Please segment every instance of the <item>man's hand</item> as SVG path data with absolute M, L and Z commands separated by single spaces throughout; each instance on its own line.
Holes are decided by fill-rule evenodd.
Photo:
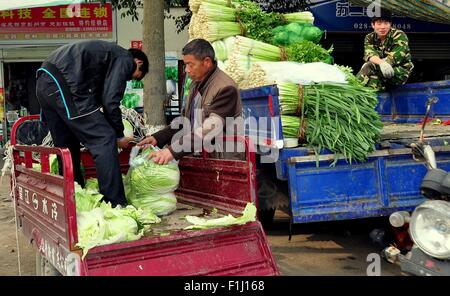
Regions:
M 395 75 L 393 67 L 388 63 L 387 63 L 384 59 L 380 65 L 379 64 L 382 73 L 385 78 L 391 78 Z
M 139 146 L 143 146 L 144 148 L 148 146 L 148 145 L 157 146 L 157 141 L 155 137 L 151 136 L 149 137 L 148 137 L 143 140 L 136 145 Z
M 164 165 L 168 163 L 175 158 L 173 156 L 169 149 L 165 148 L 156 152 L 151 152 L 147 157 L 147 159 L 153 159 L 154 162 L 160 165 Z
M 133 140 L 133 138 L 129 137 L 123 137 L 117 140 L 117 146 L 122 149 L 124 149 L 128 147 L 129 142 Z

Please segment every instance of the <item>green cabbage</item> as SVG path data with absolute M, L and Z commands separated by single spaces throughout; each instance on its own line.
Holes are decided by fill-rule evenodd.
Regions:
M 143 208 L 149 210 L 158 215 L 166 215 L 172 212 L 176 209 L 176 198 L 173 192 L 177 189 L 180 178 L 180 173 L 176 162 L 171 162 L 165 165 L 156 164 L 151 160 L 147 160 L 146 157 L 152 150 L 151 148 L 144 151 L 130 161 L 130 168 L 124 181 L 126 197 L 131 204 L 139 208 Z
M 102 244 L 107 232 L 106 224 L 106 220 L 104 219 L 103 210 L 100 208 L 94 208 L 93 210 L 87 211 L 77 212 L 77 218 L 78 240 L 77 246 L 83 249 L 83 259 L 87 254 L 88 250 L 94 247 Z
M 58 161 L 57 156 L 58 155 L 52 154 L 49 156 L 50 168 L 50 173 L 52 174 L 59 175 L 59 165 Z
M 224 227 L 234 225 L 242 225 L 256 220 L 256 206 L 252 203 L 247 203 L 247 204 L 243 212 L 242 216 L 236 218 L 229 214 L 223 217 L 215 219 L 206 219 L 195 216 L 185 216 L 186 220 L 194 225 L 189 226 L 185 228 L 186 230 L 195 229 L 207 229 L 211 228 Z
M 85 189 L 91 191 L 95 193 L 96 191 L 98 194 L 99 190 L 98 179 L 94 178 L 90 178 L 85 181 Z
M 158 194 L 148 194 L 141 196 L 134 196 L 129 199 L 130 203 L 134 206 L 138 208 L 142 208 L 150 211 L 159 216 L 167 215 L 171 213 L 176 210 L 176 206 L 177 200 L 175 195 L 172 191 L 168 193 Z
M 76 209 L 77 213 L 85 211 L 90 211 L 99 206 L 102 199 L 103 195 L 98 192 L 98 186 L 96 190 L 95 190 L 86 186 L 84 189 L 79 185 L 75 181 L 75 195 Z M 86 184 L 92 186 L 93 181 L 89 181 L 97 179 L 88 179 Z
M 112 208 L 110 203 L 101 202 L 96 207 L 89 211 L 77 211 L 78 241 L 77 246 L 83 249 L 83 259 L 91 248 L 97 246 L 128 241 L 132 241 L 137 240 L 143 236 L 145 231 L 149 228 L 149 224 L 160 223 L 161 219 L 151 212 L 136 208 L 132 206 Z
M 164 193 L 176 190 L 180 179 L 180 173 L 177 164 L 170 163 L 166 165 L 160 165 L 153 162 L 153 160 L 147 160 L 141 165 L 130 169 L 127 176 L 128 178 L 129 185 L 132 189 L 133 194 L 138 195 L 143 195 L 151 193 Z

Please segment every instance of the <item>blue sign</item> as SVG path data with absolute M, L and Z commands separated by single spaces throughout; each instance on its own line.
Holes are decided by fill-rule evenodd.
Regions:
M 314 24 L 323 30 L 330 32 L 369 32 L 373 31 L 370 19 L 367 15 L 367 9 L 363 7 L 341 0 L 326 1 L 312 0 L 311 3 L 311 12 L 314 14 L 315 20 Z M 393 22 L 392 26 L 405 32 L 430 33 L 446 33 L 450 32 L 450 25 L 427 22 L 393 14 Z

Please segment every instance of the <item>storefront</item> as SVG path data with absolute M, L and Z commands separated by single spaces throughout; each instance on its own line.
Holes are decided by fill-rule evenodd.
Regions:
M 0 11 L 0 118 L 2 129 L 1 134 L 3 143 L 8 140 L 9 130 L 14 120 L 19 116 L 40 113 L 39 106 L 35 94 L 35 74 L 44 59 L 54 50 L 62 45 L 79 40 L 92 39 L 99 39 L 117 42 L 116 17 L 109 3 L 104 6 L 97 4 L 90 4 L 66 5 Z

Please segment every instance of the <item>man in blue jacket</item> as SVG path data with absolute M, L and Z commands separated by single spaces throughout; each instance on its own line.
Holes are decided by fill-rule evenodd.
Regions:
M 89 150 L 95 163 L 100 193 L 104 195 L 104 200 L 110 202 L 114 207 L 118 205 L 126 205 L 126 201 L 118 157 L 117 148 L 126 148 L 131 139 L 124 137 L 120 103 L 126 87 L 126 81 L 133 79 L 140 80 L 148 73 L 149 63 L 147 57 L 142 51 L 135 49 L 126 50 L 115 43 L 97 40 L 90 40 L 65 45 L 52 52 L 42 65 L 37 74 L 36 94 L 42 109 L 42 118 L 49 128 L 55 147 L 66 147 L 70 150 L 72 157 L 75 181 L 84 187 L 84 181 L 80 167 L 80 142 Z

